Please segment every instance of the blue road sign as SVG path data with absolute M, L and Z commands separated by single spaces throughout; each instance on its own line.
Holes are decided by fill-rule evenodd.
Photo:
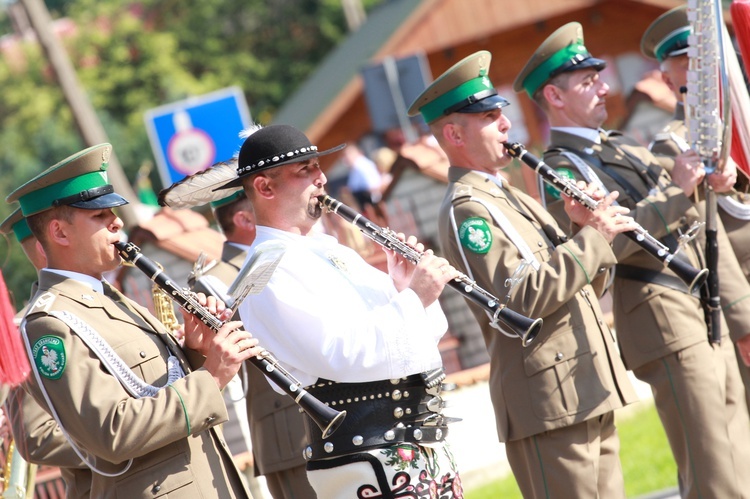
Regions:
M 228 160 L 237 154 L 244 140 L 239 137 L 240 132 L 250 125 L 250 114 L 243 94 L 238 87 L 230 87 L 218 91 L 151 109 L 144 114 L 149 138 L 159 171 L 163 186 L 167 187 L 189 175 L 205 169 L 217 162 Z

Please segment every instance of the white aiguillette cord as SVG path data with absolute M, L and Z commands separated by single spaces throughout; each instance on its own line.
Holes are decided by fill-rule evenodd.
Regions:
M 136 398 L 155 395 L 160 390 L 185 376 L 176 357 L 171 354 L 168 359 L 168 379 L 164 387 L 157 387 L 147 384 L 137 376 L 98 333 L 86 323 L 73 314 L 67 311 L 52 311 L 49 315 L 59 319 L 78 335 L 97 356 L 105 367 L 123 386 L 130 394 Z M 109 477 L 117 477 L 128 471 L 132 464 L 131 458 L 121 471 L 114 473 L 107 473 L 97 468 L 83 453 L 67 432 L 61 422 L 60 418 L 45 389 L 35 363 L 31 362 L 32 368 L 38 385 L 44 397 L 51 414 L 57 423 L 61 431 L 75 452 L 89 468 L 101 475 Z M 24 318 L 20 327 L 29 358 L 33 359 L 32 349 L 25 330 L 26 324 L 26 318 Z

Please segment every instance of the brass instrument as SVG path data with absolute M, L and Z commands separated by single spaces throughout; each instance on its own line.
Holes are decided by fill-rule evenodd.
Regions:
M 497 298 L 479 286 L 465 274 L 460 274 L 457 278 L 450 281 L 448 285 L 473 302 L 486 310 L 492 317 L 495 322 L 499 321 L 520 339 L 524 347 L 530 344 L 542 328 L 543 322 L 541 318 L 536 319 L 528 318 L 508 308 Z M 328 195 L 320 195 L 318 199 L 322 207 L 340 216 L 360 229 L 364 235 L 383 247 L 398 253 L 411 262 L 416 264 L 424 255 L 398 239 L 393 231 L 379 226 L 354 210 Z
M 177 318 L 173 305 L 173 303 L 168 294 L 162 288 L 155 284 L 152 287 L 152 297 L 154 309 L 154 314 L 157 318 L 168 330 L 174 334 L 180 329 L 181 325 Z M 157 264 L 161 271 L 162 269 L 161 265 Z
M 689 69 L 687 75 L 687 95 L 685 112 L 689 144 L 702 158 L 707 175 L 712 173 L 727 161 L 731 136 L 731 106 L 723 33 L 722 6 L 720 0 L 688 0 L 687 15 L 692 29 L 688 40 Z M 705 254 L 709 275 L 707 281 L 707 292 L 703 302 L 707 312 L 711 342 L 718 344 L 721 339 L 721 306 L 719 292 L 719 278 L 717 273 L 719 253 L 717 237 L 717 201 L 716 194 L 708 183 L 704 180 L 706 196 L 706 243 Z

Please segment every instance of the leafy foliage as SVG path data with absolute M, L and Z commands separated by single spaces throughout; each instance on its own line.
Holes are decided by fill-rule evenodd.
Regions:
M 53 19 L 67 17 L 73 21 L 76 30 L 61 37 L 82 86 L 100 118 L 128 179 L 134 180 L 140 165 L 153 159 L 143 119 L 144 111 L 167 103 L 234 85 L 243 89 L 255 120 L 264 124 L 334 46 L 347 34 L 340 0 L 208 0 L 187 3 L 176 0 L 145 0 L 129 3 L 118 0 L 46 0 Z M 43 53 L 30 37 L 12 37 L 0 52 L 0 190 L 5 195 L 44 169 L 84 147 L 67 102 Z M 0 260 L 10 290 L 24 299 L 35 273 L 15 242 L 0 243 Z M 0 12 L 0 35 L 12 33 L 13 25 L 8 8 Z M 0 220 L 15 208 L 0 202 Z M 384 0 L 363 0 L 367 11 Z M 160 183 L 154 171 L 151 180 L 158 190 Z

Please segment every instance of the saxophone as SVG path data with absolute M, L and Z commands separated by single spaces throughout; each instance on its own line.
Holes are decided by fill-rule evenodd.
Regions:
M 155 316 L 171 333 L 181 337 L 177 333 L 181 327 L 181 324 L 178 320 L 174 309 L 173 302 L 168 293 L 156 284 L 154 284 L 151 290 Z M 158 263 L 159 270 L 163 270 L 163 267 Z

